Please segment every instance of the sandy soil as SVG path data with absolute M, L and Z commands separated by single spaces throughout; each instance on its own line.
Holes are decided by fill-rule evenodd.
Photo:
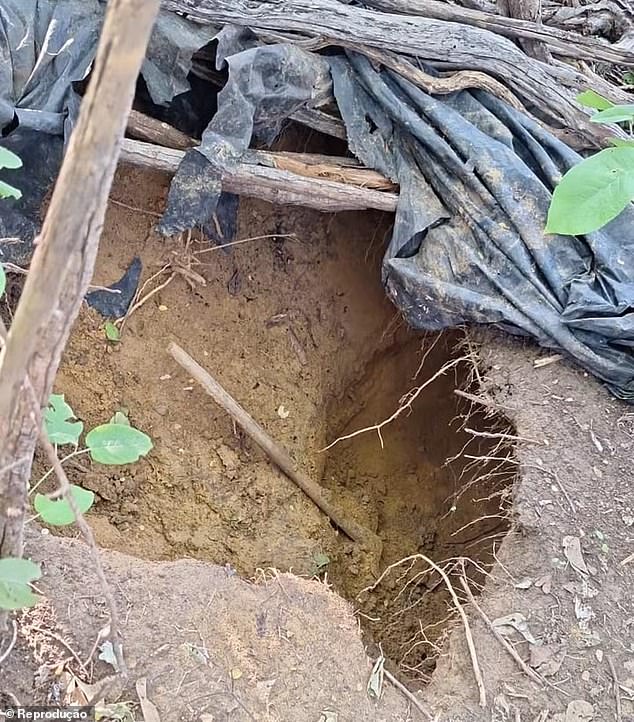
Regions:
M 378 272 L 387 220 L 373 214 L 328 216 L 242 202 L 238 239 L 268 236 L 219 252 L 204 242 L 160 239 L 151 230 L 166 193 L 166 178 L 125 171 L 116 180 L 94 283 L 108 284 L 120 277 L 135 253 L 144 261 L 144 280 L 171 263 L 153 285 L 175 277 L 127 320 L 120 344 L 106 341 L 101 317 L 82 311 L 56 384 L 89 429 L 121 409 L 156 442 L 154 451 L 141 463 L 113 471 L 82 463 L 67 469 L 73 480 L 98 494 L 90 519 L 111 575 L 125 614 L 124 634 L 133 673 L 127 696 L 135 696 L 133 680 L 144 676 L 162 719 L 381 720 L 425 719 L 424 715 L 388 685 L 380 703 L 370 702 L 365 689 L 371 668 L 359 635 L 373 658 L 382 650 L 393 670 L 441 720 L 626 720 L 634 715 L 634 655 L 631 586 L 634 563 L 626 562 L 634 535 L 631 458 L 634 416 L 596 383 L 561 360 L 535 369 L 536 348 L 493 335 L 426 338 L 409 333 L 383 295 Z M 72 674 L 92 684 L 113 671 L 94 657 L 84 670 L 58 640 L 64 639 L 85 660 L 106 617 L 83 544 L 33 533 L 30 549 L 47 564 L 42 589 L 51 601 L 20 619 L 17 645 L 2 669 L 0 692 L 26 700 L 45 699 L 54 684 Z M 351 517 L 375 531 L 383 542 L 382 555 L 371 557 L 346 540 L 187 377 L 164 351 L 169 340 L 176 340 L 217 377 Z M 391 416 L 404 394 L 462 355 L 466 358 L 432 384 L 379 438 L 374 431 L 320 452 L 332 439 Z M 445 582 L 420 554 L 448 568 L 450 584 L 465 605 L 486 690 L 486 706 L 481 708 L 462 623 Z M 521 632 L 504 626 L 505 637 L 528 667 L 522 671 L 466 599 L 460 578 L 476 593 L 487 583 L 477 602 L 491 621 L 513 613 Z M 391 564 L 411 555 L 420 555 L 388 573 L 372 591 L 360 594 Z M 273 567 L 315 580 L 263 571 Z M 324 579 L 355 607 L 326 590 Z

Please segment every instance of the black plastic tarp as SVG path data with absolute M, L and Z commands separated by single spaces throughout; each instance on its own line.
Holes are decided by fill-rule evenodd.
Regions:
M 11 243 L 0 245 L 0 259 L 20 265 L 27 263 L 32 251 L 32 240 L 39 230 L 40 205 L 59 169 L 64 146 L 76 121 L 81 99 L 76 86 L 86 79 L 94 59 L 105 7 L 105 0 L 0 0 L 0 130 L 5 137 L 0 144 L 19 154 L 25 167 L 16 171 L 2 170 L 3 179 L 19 188 L 24 195 L 20 201 L 3 201 L 0 210 L 0 238 L 19 239 Z M 160 13 L 153 31 L 141 73 L 151 99 L 158 105 L 164 105 L 189 88 L 187 77 L 194 52 L 205 45 L 215 30 L 194 23 L 171 13 Z
M 634 210 L 630 208 L 600 232 L 580 238 L 545 235 L 543 230 L 551 193 L 560 176 L 581 158 L 529 118 L 482 91 L 464 92 L 435 98 L 388 70 L 379 70 L 364 57 L 353 53 L 322 57 L 288 44 L 258 46 L 251 34 L 228 27 L 218 36 L 219 63 L 226 63 L 229 79 L 218 98 L 218 111 L 203 135 L 200 148 L 188 152 L 173 182 L 161 227 L 166 233 L 197 225 L 205 227 L 220 205 L 235 210 L 234 200 L 222 193 L 220 179 L 240 158 L 255 137 L 270 142 L 295 109 L 313 104 L 331 88 L 347 130 L 350 150 L 366 165 L 378 170 L 401 185 L 393 234 L 382 264 L 386 291 L 414 329 L 436 330 L 464 324 L 492 324 L 512 334 L 532 337 L 545 347 L 562 352 L 605 382 L 616 395 L 634 401 Z M 163 102 L 182 87 L 189 49 L 181 66 L 170 53 L 143 70 L 153 98 Z M 15 44 L 17 35 L 6 37 L 7 12 L 21 15 L 23 7 L 44 6 L 52 10 L 87 7 L 87 16 L 97 24 L 100 2 L 0 2 L 0 20 L 5 26 L 4 44 Z M 40 110 L 73 118 L 77 100 L 67 82 L 83 75 L 88 67 L 84 58 L 63 67 L 68 88 L 55 87 L 55 108 L 44 104 Z M 12 92 L 0 88 L 5 118 L 29 109 L 13 85 Z M 52 66 L 46 84 L 53 86 L 57 74 Z M 196 44 L 196 33 L 188 28 L 192 50 Z M 88 37 L 89 25 L 81 27 L 83 37 Z M 209 29 L 199 45 L 209 42 Z M 4 48 L 9 63 L 17 62 Z M 160 45 L 174 43 L 168 36 Z M 36 97 L 45 98 L 44 87 Z

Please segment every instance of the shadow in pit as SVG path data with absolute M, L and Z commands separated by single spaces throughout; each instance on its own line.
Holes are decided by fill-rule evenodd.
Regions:
M 378 655 L 380 649 L 396 670 L 413 682 L 426 682 L 435 665 L 440 643 L 455 613 L 448 590 L 441 577 L 419 555 L 425 555 L 446 569 L 463 596 L 456 577 L 464 568 L 474 592 L 480 589 L 493 562 L 495 548 L 504 537 L 510 523 L 512 486 L 515 475 L 512 446 L 496 435 L 512 432 L 508 421 L 454 393 L 456 389 L 474 390 L 474 359 L 464 351 L 463 339 L 459 333 L 446 333 L 424 338 L 403 330 L 393 345 L 375 356 L 358 379 L 349 385 L 344 401 L 332 402 L 327 414 L 331 440 L 380 423 L 394 414 L 409 393 L 446 367 L 447 371 L 431 382 L 393 422 L 382 427 L 380 436 L 374 429 L 339 442 L 329 450 L 323 480 L 346 513 L 377 533 L 384 544 L 381 559 L 370 559 L 352 548 L 329 563 L 327 578 L 337 591 L 355 604 L 370 654 Z M 376 569 L 383 571 L 391 565 L 395 565 L 377 584 Z

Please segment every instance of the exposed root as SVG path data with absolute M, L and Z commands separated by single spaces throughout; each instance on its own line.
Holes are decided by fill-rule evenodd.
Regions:
M 0 666 L 8 658 L 12 651 L 15 645 L 17 638 L 17 625 L 15 620 L 10 620 L 12 627 L 12 636 L 10 641 L 6 649 L 0 655 Z
M 433 722 L 434 718 L 431 713 L 419 698 L 417 697 L 408 689 L 386 669 L 384 668 L 383 673 L 386 679 L 408 699 L 425 717 L 427 719 Z
M 478 613 L 493 635 L 513 659 L 521 670 L 534 681 L 543 687 L 545 680 L 527 665 L 514 648 L 495 627 L 489 618 L 476 601 L 471 590 L 464 574 L 460 580 L 461 584 L 467 595 L 469 602 Z
M 479 694 L 479 703 L 482 708 L 486 708 L 487 702 L 486 689 L 478 660 L 472 633 L 468 618 L 452 584 L 450 579 L 445 570 L 424 554 L 415 554 L 388 566 L 372 586 L 365 588 L 362 593 L 373 590 L 379 585 L 390 571 L 404 563 L 418 560 L 422 560 L 435 572 L 440 576 L 452 600 L 453 605 L 459 616 L 463 625 L 468 649 Z
M 446 363 L 426 381 L 421 385 L 411 390 L 400 399 L 398 408 L 390 417 L 377 424 L 357 430 L 348 434 L 339 437 L 322 449 L 321 452 L 327 451 L 342 441 L 350 439 L 367 432 L 376 431 L 380 441 L 381 448 L 384 448 L 384 441 L 381 432 L 382 429 L 394 421 L 406 411 L 410 411 L 413 404 L 425 388 L 426 388 L 438 378 L 465 361 L 467 357 L 459 357 Z

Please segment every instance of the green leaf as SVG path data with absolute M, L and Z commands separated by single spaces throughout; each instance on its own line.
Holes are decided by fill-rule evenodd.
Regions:
M 616 147 L 634 147 L 634 140 L 630 140 L 619 138 L 614 138 L 610 138 L 611 144 Z
M 54 526 L 65 526 L 75 522 L 75 516 L 71 507 L 66 499 L 61 499 L 51 500 L 46 496 L 38 493 L 35 497 L 34 502 L 34 508 L 40 515 L 43 521 L 48 524 Z M 94 493 L 75 485 L 71 485 L 71 493 L 81 513 L 88 511 L 94 502 Z
M 6 275 L 3 267 L 1 263 L 0 265 L 0 298 L 2 297 L 5 291 L 6 287 Z
M 9 198 L 11 197 L 18 200 L 22 197 L 21 191 L 5 182 L 0 180 L 0 199 Z
M 33 593 L 27 585 L 21 584 L 7 584 L 0 581 L 0 609 L 9 610 L 21 609 L 34 606 L 39 601 L 39 597 Z
M 33 606 L 40 599 L 30 590 L 28 583 L 41 577 L 41 573 L 39 566 L 30 560 L 15 558 L 0 559 L 0 609 L 10 610 Z
M 104 328 L 106 337 L 109 341 L 116 342 L 120 341 L 120 332 L 117 326 L 113 322 L 109 321 L 105 323 Z
M 613 103 L 599 94 L 592 90 L 587 90 L 578 94 L 576 97 L 577 102 L 583 106 L 586 107 L 598 110 L 604 110 L 613 107 Z
M 18 583 L 25 584 L 41 578 L 41 571 L 39 565 L 30 560 L 21 558 L 4 558 L 0 560 L 0 582 L 5 583 Z
M 83 423 L 80 421 L 70 421 L 70 419 L 76 419 L 75 414 L 71 407 L 65 402 L 64 395 L 60 395 L 52 394 L 49 399 L 49 408 L 45 411 L 44 418 L 46 432 L 51 443 L 61 445 L 68 444 L 72 444 L 76 445 L 83 430 Z
M 611 124 L 630 121 L 634 121 L 634 104 L 628 104 L 624 105 L 615 105 L 598 112 L 590 118 L 591 122 L 606 124 Z
M 623 83 L 626 84 L 630 85 L 634 85 L 634 72 L 628 71 L 627 71 L 623 74 L 622 79 Z
M 634 198 L 634 148 L 630 147 L 606 148 L 581 162 L 566 173 L 554 191 L 548 215 L 546 232 L 568 235 L 582 235 L 599 229 L 620 214 Z
M 130 426 L 130 422 L 127 416 L 124 412 L 119 410 L 113 416 L 110 420 L 108 424 L 119 424 L 127 426 Z
M 115 465 L 131 463 L 137 461 L 141 456 L 145 456 L 154 447 L 151 439 L 144 433 L 132 427 L 119 423 L 110 423 L 96 427 L 86 435 L 86 444 L 90 451 L 91 457 L 99 463 Z
M 14 153 L 6 148 L 0 147 L 0 168 L 15 169 L 21 168 L 23 164 L 21 159 Z

